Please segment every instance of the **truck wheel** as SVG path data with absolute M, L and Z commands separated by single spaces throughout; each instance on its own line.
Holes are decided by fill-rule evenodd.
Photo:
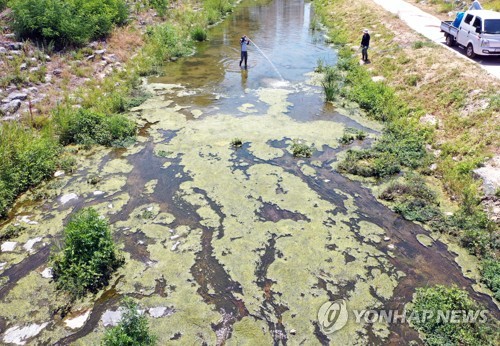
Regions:
M 453 36 L 449 35 L 447 35 L 446 38 L 446 42 L 447 46 L 451 47 L 455 45 L 455 40 Z
M 475 54 L 474 49 L 472 44 L 468 44 L 468 46 L 466 48 L 466 56 L 472 59 L 473 58 L 477 55 Z

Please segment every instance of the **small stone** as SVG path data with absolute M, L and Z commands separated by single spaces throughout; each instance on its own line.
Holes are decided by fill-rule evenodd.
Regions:
M 61 170 L 59 170 L 54 173 L 54 177 L 58 177 L 66 175 L 65 174 L 65 172 Z
M 15 37 L 15 33 L 8 33 L 10 34 L 5 34 L 4 37 L 10 39 L 14 39 Z
M 72 200 L 77 199 L 78 199 L 78 195 L 75 193 L 68 193 L 70 194 L 63 195 L 60 199 L 61 204 L 65 204 Z
M 95 55 L 93 54 L 91 55 L 90 55 L 87 57 L 86 58 L 87 61 L 93 60 L 92 61 L 95 59 Z
M 174 240 L 179 238 L 181 236 L 177 234 L 178 235 L 174 235 L 169 238 L 172 240 Z
M 175 251 L 180 244 L 180 241 L 177 241 L 171 248 L 172 251 Z
M 327 183 L 331 181 L 329 179 L 325 179 L 324 182 Z
M 444 215 L 447 216 L 453 216 L 453 212 L 444 212 Z
M 1 252 L 13 252 L 17 245 L 17 242 L 13 242 L 9 241 L 3 243 L 0 248 L 1 250 Z
M 10 43 L 8 46 L 10 50 L 14 50 L 18 51 L 18 50 L 22 49 L 23 45 L 23 43 L 19 42 L 13 42 L 15 43 Z
M 16 100 L 22 100 L 20 101 L 26 100 L 28 96 L 27 93 L 15 91 L 16 92 L 11 92 L 7 97 L 7 98 L 9 101 Z
M 382 82 L 386 80 L 386 78 L 382 76 L 373 76 L 372 79 L 373 82 Z
M 105 192 L 98 190 L 97 190 L 93 192 L 94 197 L 95 196 L 99 196 L 104 194 Z
M 384 237 L 384 241 L 388 241 L 392 238 L 386 236 Z
M 48 267 L 44 269 L 40 274 L 43 278 L 48 279 L 52 278 L 53 276 L 52 268 Z
M 3 54 L 7 54 L 7 52 L 8 52 L 6 48 L 2 47 L 0 47 L 0 54 L 5 55 Z
M 434 164 L 431 164 L 429 168 L 431 171 L 435 171 L 437 168 L 438 167 L 436 163 L 432 163 Z
M 108 208 L 111 209 L 113 208 L 113 204 L 111 202 L 109 205 L 108 203 Z
M 3 271 L 7 263 L 8 262 L 0 262 L 0 271 Z
M 71 329 L 78 329 L 82 327 L 84 325 L 88 318 L 90 314 L 91 310 L 88 310 L 83 313 L 71 319 L 67 319 L 64 321 L 66 326 Z
M 295 329 L 291 329 L 290 332 L 291 335 L 295 335 L 297 331 Z
M 42 237 L 36 237 L 36 238 L 28 240 L 23 246 L 23 247 L 26 251 L 31 252 L 33 248 L 34 245 L 38 242 L 42 241 Z
M 26 63 L 22 63 L 19 67 L 21 71 L 27 70 L 27 65 Z
M 19 100 L 13 100 L 6 104 L 4 104 L 1 106 L 0 107 L 0 113 L 8 114 L 12 114 L 18 111 L 21 106 L 21 101 Z
M 392 250 L 396 248 L 395 247 L 393 244 L 389 244 L 388 247 L 388 249 Z
M 60 69 L 54 69 L 52 73 L 54 76 L 60 76 L 62 74 L 62 70 Z
M 29 69 L 29 72 L 32 73 L 38 72 L 40 69 L 39 67 L 33 67 Z
M 51 61 L 51 57 L 49 55 L 45 55 L 45 57 L 44 57 L 46 61 Z
M 98 55 L 102 55 L 106 53 L 106 49 L 100 49 L 102 50 L 98 50 L 94 51 L 94 54 Z

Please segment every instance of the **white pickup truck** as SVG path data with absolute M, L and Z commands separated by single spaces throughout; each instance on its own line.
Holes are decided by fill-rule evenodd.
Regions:
M 500 56 L 500 12 L 485 10 L 471 10 L 464 13 L 460 13 L 454 21 L 442 21 L 440 28 L 445 35 L 447 46 L 453 46 L 456 44 L 466 49 L 466 54 L 469 58 L 473 58 L 477 55 L 481 55 L 485 56 L 492 55 Z

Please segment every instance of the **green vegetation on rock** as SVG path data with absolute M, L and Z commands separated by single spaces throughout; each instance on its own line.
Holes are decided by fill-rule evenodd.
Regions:
M 482 272 L 483 280 L 488 287 L 492 290 L 496 299 L 500 301 L 500 261 L 497 259 L 490 259 L 483 262 L 483 268 Z
M 123 259 L 118 253 L 112 239 L 108 223 L 91 207 L 80 211 L 74 215 L 64 229 L 64 237 L 62 249 L 57 253 L 52 255 L 53 275 L 57 288 L 67 291 L 74 297 L 84 296 L 89 291 L 94 293 L 108 284 L 113 272 L 123 264 Z
M 156 344 L 156 338 L 149 330 L 147 318 L 138 312 L 139 306 L 128 297 L 124 301 L 125 309 L 120 322 L 117 326 L 107 330 L 102 343 L 103 346 L 150 346 Z

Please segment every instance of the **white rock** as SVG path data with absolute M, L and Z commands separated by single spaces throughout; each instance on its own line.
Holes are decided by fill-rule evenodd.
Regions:
M 95 196 L 99 196 L 104 194 L 105 192 L 98 190 L 96 191 L 94 191 L 93 194 Z
M 331 181 L 329 179 L 325 179 L 324 182 L 327 183 Z
M 14 251 L 15 247 L 17 246 L 17 242 L 13 242 L 9 241 L 8 242 L 4 242 L 1 246 L 1 252 L 10 252 Z
M 290 332 L 291 335 L 295 335 L 297 331 L 295 329 L 291 329 Z
M 153 208 L 152 205 L 150 208 L 149 206 L 146 210 L 150 212 L 154 209 Z
M 8 262 L 0 262 L 0 271 L 3 271 L 7 263 Z
M 23 327 L 19 326 L 15 326 L 10 328 L 5 331 L 3 338 L 3 342 L 8 343 L 12 343 L 18 345 L 24 345 L 28 339 L 40 333 L 48 324 L 47 322 L 40 324 L 33 324 Z
M 392 250 L 396 248 L 395 247 L 393 244 L 389 244 L 388 247 L 388 249 Z
M 91 310 L 87 310 L 82 314 L 71 319 L 66 319 L 64 322 L 68 328 L 73 329 L 78 329 L 82 327 L 84 325 L 88 318 L 90 314 Z
M 54 177 L 59 177 L 65 175 L 65 172 L 61 170 L 59 170 L 54 173 Z
M 373 76 L 372 79 L 373 82 L 381 82 L 386 80 L 386 78 L 382 76 Z
M 163 316 L 165 313 L 167 309 L 167 307 L 163 307 L 159 306 L 159 307 L 150 308 L 148 311 L 149 315 L 154 318 L 158 318 Z
M 63 195 L 60 199 L 61 204 L 63 204 L 63 205 L 70 201 L 74 199 L 78 199 L 78 195 L 75 193 L 68 193 L 70 194 Z
M 109 209 L 112 209 L 113 208 L 113 204 L 111 202 L 108 206 Z
M 388 241 L 392 238 L 386 236 L 385 238 L 384 236 L 384 241 Z
M 172 240 L 174 240 L 179 238 L 181 236 L 177 234 L 178 235 L 174 235 L 169 238 Z
M 175 251 L 179 245 L 180 243 L 180 241 L 177 241 L 171 248 L 172 251 Z
M 421 124 L 425 124 L 432 125 L 433 126 L 437 124 L 438 122 L 437 118 L 433 115 L 431 114 L 426 114 L 426 115 L 421 117 L 419 120 L 419 121 Z
M 52 268 L 48 267 L 46 268 L 40 273 L 43 278 L 48 279 L 52 278 L 53 276 Z
M 101 320 L 104 326 L 115 326 L 121 321 L 123 313 L 123 309 L 119 307 L 119 309 L 115 311 L 109 310 L 105 311 L 101 318 Z
M 31 239 L 26 242 L 23 246 L 23 247 L 26 251 L 31 252 L 34 245 L 38 242 L 42 241 L 42 237 L 37 237 L 32 239 Z

